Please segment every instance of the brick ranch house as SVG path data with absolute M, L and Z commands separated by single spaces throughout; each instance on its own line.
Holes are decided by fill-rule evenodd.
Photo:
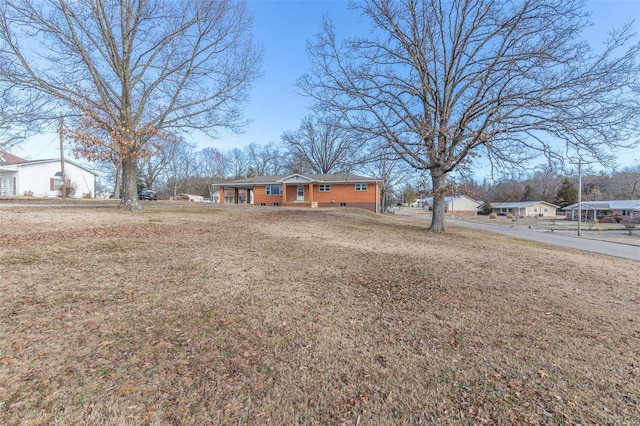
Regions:
M 362 208 L 377 213 L 381 212 L 381 181 L 377 179 L 345 173 L 341 174 L 299 174 L 268 176 L 262 176 L 219 183 L 219 203 L 236 203 L 244 202 L 259 206 L 277 206 L 314 208 L 323 207 L 353 207 Z M 245 196 L 241 197 L 241 192 L 246 192 Z
M 581 206 L 582 220 L 599 220 L 612 222 L 623 221 L 636 221 L 640 220 L 640 199 L 638 200 L 617 200 L 595 201 L 582 201 Z M 578 202 L 564 208 L 566 216 L 566 220 L 573 220 L 577 221 L 578 217 Z

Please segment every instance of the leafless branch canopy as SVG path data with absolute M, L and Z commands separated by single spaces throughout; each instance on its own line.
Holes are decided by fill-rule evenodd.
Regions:
M 91 127 L 104 131 L 120 145 L 125 177 L 125 196 L 137 201 L 135 186 L 135 163 L 137 154 L 144 151 L 148 142 L 160 132 L 176 134 L 193 128 L 210 133 L 222 126 L 237 131 L 246 123 L 241 114 L 251 82 L 258 76 L 261 53 L 252 40 L 250 31 L 251 17 L 243 0 L 201 0 L 181 1 L 157 0 L 4 0 L 0 6 L 0 78 L 8 84 L 46 94 L 63 102 L 74 113 L 91 121 Z
M 289 153 L 290 157 L 297 158 L 304 170 L 319 174 L 347 172 L 363 161 L 363 150 L 367 142 L 363 135 L 344 126 L 339 120 L 326 116 L 312 117 L 308 116 L 303 119 L 299 130 L 285 132 L 281 138 Z
M 37 131 L 41 126 L 49 104 L 46 98 L 37 93 L 30 92 L 14 86 L 10 86 L 0 88 L 0 151 L 20 143 L 30 134 Z
M 32 1 L 8 0 L 3 2 L 0 29 L 2 64 L 0 71 L 3 78 L 19 86 L 52 94 L 77 110 L 88 110 L 109 128 L 120 126 L 129 130 L 147 126 L 162 129 L 181 127 L 208 130 L 221 126 L 237 129 L 244 124 L 240 108 L 247 98 L 248 85 L 257 75 L 260 52 L 252 42 L 248 29 L 251 21 L 244 3 L 232 0 L 200 0 L 185 2 L 175 2 L 159 0 L 132 0 Z
M 474 156 L 483 154 L 495 161 L 520 162 L 540 153 L 557 158 L 578 150 L 584 155 L 603 161 L 608 159 L 612 148 L 627 143 L 639 124 L 638 94 L 630 89 L 638 80 L 638 44 L 628 47 L 631 37 L 628 26 L 613 33 L 601 50 L 593 50 L 580 38 L 581 32 L 589 23 L 581 1 L 529 0 L 515 2 L 498 0 L 373 0 L 352 5 L 372 24 L 369 36 L 340 42 L 331 23 L 325 20 L 322 33 L 308 47 L 313 70 L 298 81 L 301 89 L 319 103 L 321 108 L 341 112 L 356 129 L 385 137 L 396 151 L 415 168 L 442 174 L 464 166 Z

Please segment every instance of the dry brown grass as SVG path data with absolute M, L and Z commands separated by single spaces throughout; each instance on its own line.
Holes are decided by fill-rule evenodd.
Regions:
M 443 235 L 429 234 L 425 221 L 394 215 L 377 215 L 355 210 L 292 210 L 264 208 L 227 208 L 160 203 L 132 215 L 107 206 L 62 208 L 28 207 L 3 208 L 0 241 L 0 423 L 5 424 L 444 424 L 640 424 L 640 263 L 559 248 L 458 227 Z

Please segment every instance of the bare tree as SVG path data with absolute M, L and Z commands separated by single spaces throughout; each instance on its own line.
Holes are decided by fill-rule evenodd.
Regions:
M 259 176 L 278 175 L 282 171 L 283 163 L 283 154 L 274 142 L 270 142 L 263 146 L 253 143 L 247 146 L 245 150 L 250 162 L 250 167 L 252 167 L 256 175 Z
M 405 185 L 409 181 L 412 170 L 405 161 L 388 147 L 385 141 L 372 142 L 368 155 L 366 156 L 369 160 L 361 166 L 358 170 L 372 177 L 378 178 L 382 180 L 381 191 L 381 204 L 382 212 L 389 204 L 389 195 L 395 191 L 399 192 L 401 186 Z
M 229 152 L 228 156 L 233 177 L 237 179 L 246 177 L 249 170 L 249 161 L 245 151 L 238 148 L 234 148 Z
M 161 177 L 165 175 L 173 161 L 180 152 L 180 146 L 186 142 L 179 138 L 172 138 L 157 141 L 149 154 L 139 159 L 139 176 L 143 179 L 146 189 L 157 189 L 156 186 L 160 181 Z
M 615 191 L 615 195 L 611 194 L 609 198 L 615 197 L 621 199 L 640 199 L 640 165 L 635 165 L 637 166 L 628 167 L 619 172 L 615 173 L 612 178 L 615 182 L 617 187 L 617 191 Z
M 318 108 L 339 113 L 357 130 L 386 138 L 394 151 L 415 168 L 429 171 L 435 199 L 431 231 L 444 232 L 446 174 L 464 167 L 478 155 L 486 155 L 494 164 L 521 163 L 539 152 L 554 160 L 573 154 L 607 161 L 612 149 L 629 140 L 633 130 L 638 127 L 638 103 L 629 87 L 639 79 L 636 62 L 640 45 L 624 48 L 630 41 L 630 27 L 613 33 L 601 51 L 595 52 L 578 36 L 589 23 L 581 0 L 525 0 L 516 2 L 505 0 L 371 0 L 353 5 L 371 25 L 370 35 L 340 42 L 330 22 L 325 21 L 322 32 L 308 48 L 312 65 L 310 73 L 300 78 L 299 87 L 318 102 Z
M 220 181 L 224 179 L 228 176 L 230 167 L 230 161 L 224 152 L 214 147 L 208 147 L 201 150 L 200 153 L 201 171 L 204 177 L 211 179 L 213 181 Z
M 4 150 L 21 143 L 30 134 L 39 130 L 42 124 L 43 117 L 46 113 L 47 99 L 37 93 L 28 92 L 16 87 L 4 87 L 0 86 L 0 150 Z
M 167 168 L 167 186 L 171 192 L 174 199 L 180 194 L 190 192 L 192 180 L 198 177 L 200 170 L 200 164 L 198 156 L 193 147 L 186 143 L 176 145 L 174 154 L 171 158 L 170 162 Z
M 345 128 L 338 120 L 327 116 L 315 118 L 308 116 L 303 119 L 299 130 L 285 132 L 281 137 L 290 157 L 295 158 L 302 162 L 304 168 L 318 174 L 337 173 L 350 171 L 363 160 L 363 151 L 367 142 L 363 135 L 349 128 Z
M 246 123 L 241 117 L 241 108 L 246 100 L 249 85 L 257 76 L 260 52 L 253 43 L 249 30 L 251 21 L 246 4 L 241 0 L 204 0 L 177 2 L 166 0 L 46 0 L 35 2 L 28 0 L 4 0 L 0 6 L 0 78 L 9 84 L 46 94 L 59 100 L 68 107 L 69 112 L 88 121 L 87 128 L 99 129 L 108 133 L 122 162 L 124 199 L 121 205 L 128 208 L 138 208 L 136 181 L 138 157 L 148 154 L 148 142 L 162 132 L 179 133 L 193 128 L 210 133 L 221 127 L 238 130 Z M 87 145 L 100 142 L 88 134 L 89 139 L 82 141 Z

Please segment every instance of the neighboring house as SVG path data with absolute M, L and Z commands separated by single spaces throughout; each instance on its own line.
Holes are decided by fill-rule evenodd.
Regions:
M 381 180 L 345 173 L 342 174 L 297 174 L 273 176 L 263 176 L 224 182 L 219 183 L 219 197 L 220 203 L 248 203 L 260 206 L 315 207 L 356 207 L 366 209 L 377 213 L 380 212 Z
M 199 195 L 187 194 L 181 194 L 180 197 L 182 199 L 187 200 L 191 202 L 202 202 L 204 201 L 204 197 Z
M 517 217 L 553 217 L 557 216 L 557 210 L 561 207 L 544 201 L 525 201 L 521 202 L 491 203 L 492 211 L 493 212 L 499 215 L 511 215 Z
M 607 201 L 585 201 L 581 202 L 582 220 L 592 220 L 596 219 L 600 220 L 609 217 L 616 217 L 628 218 L 631 220 L 640 218 L 640 200 L 611 200 Z M 567 220 L 577 220 L 578 216 L 578 202 L 564 208 Z
M 460 195 L 458 196 L 446 196 L 444 199 L 445 203 L 445 213 L 454 216 L 461 216 L 468 217 L 477 215 L 478 209 L 483 203 L 465 195 Z M 423 209 L 428 211 L 433 209 L 433 201 L 434 197 L 427 197 L 419 200 L 419 205 L 421 205 Z
M 0 152 L 0 195 L 11 196 L 22 195 L 45 196 L 62 196 L 61 189 L 64 183 L 61 171 L 61 164 L 60 159 L 37 160 L 26 160 L 8 153 Z M 64 167 L 68 187 L 73 189 L 67 194 L 73 198 L 91 197 L 95 196 L 95 178 L 97 173 L 70 160 L 65 160 Z

